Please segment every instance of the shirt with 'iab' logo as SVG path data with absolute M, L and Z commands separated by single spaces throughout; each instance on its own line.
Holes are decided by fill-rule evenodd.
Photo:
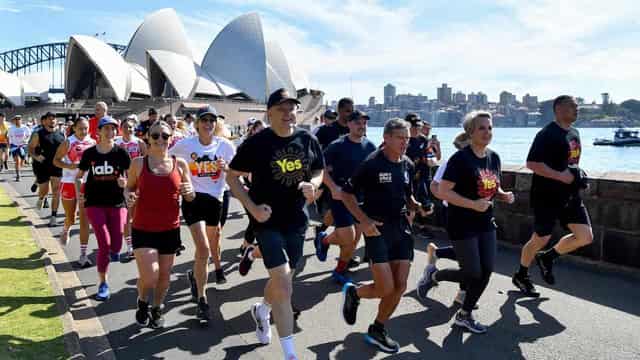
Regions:
M 307 218 L 303 210 L 305 203 L 304 197 L 298 186 L 300 182 L 309 181 L 313 172 L 324 168 L 324 158 L 319 144 L 315 137 L 305 130 L 297 129 L 290 137 L 279 137 L 271 128 L 267 128 L 247 140 L 239 146 L 236 155 L 230 165 L 232 169 L 243 172 L 250 173 L 252 177 L 252 184 L 249 195 L 256 204 L 265 204 L 271 206 L 272 214 L 269 220 L 260 226 L 284 229 L 299 228 L 306 225 Z
M 85 185 L 85 207 L 125 207 L 124 190 L 117 183 L 119 177 L 124 175 L 125 171 L 129 169 L 131 161 L 127 151 L 115 145 L 109 152 L 104 153 L 98 152 L 96 145 L 87 149 L 82 153 L 82 157 L 78 166 L 80 170 L 87 173 Z

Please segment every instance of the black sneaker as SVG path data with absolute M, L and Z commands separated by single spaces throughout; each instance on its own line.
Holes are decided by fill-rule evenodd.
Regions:
M 30 189 L 32 193 L 35 193 L 37 191 L 38 185 L 35 183 L 31 185 Z
M 347 263 L 347 267 L 350 269 L 353 268 L 357 268 L 360 264 L 360 258 L 357 256 L 353 256 L 351 260 L 350 258 L 348 265 Z
M 49 208 L 48 200 L 45 196 L 45 199 L 44 199 L 42 208 Z
M 483 334 L 487 332 L 487 327 L 481 324 L 474 319 L 471 313 L 465 314 L 461 310 L 456 313 L 454 324 L 458 326 L 463 327 L 476 334 Z
M 216 269 L 215 272 L 216 280 L 216 284 L 224 284 L 227 282 L 223 269 Z
M 159 307 L 153 307 L 151 308 L 150 315 L 149 327 L 156 329 L 163 328 L 164 326 L 165 321 L 164 317 L 162 313 L 162 308 L 158 306 Z
M 369 326 L 367 334 L 365 337 L 365 341 L 375 346 L 382 351 L 386 353 L 397 353 L 400 347 L 398 343 L 394 340 L 389 337 L 386 329 L 380 327 L 374 324 Z
M 187 271 L 187 276 L 190 284 L 190 288 L 192 299 L 193 302 L 197 302 L 198 298 L 197 288 L 197 284 L 192 270 Z
M 354 325 L 356 321 L 357 310 L 359 305 L 360 301 L 357 294 L 356 287 L 353 283 L 349 282 L 343 286 L 342 292 L 343 296 L 342 310 L 343 318 L 348 325 Z
M 541 272 L 541 275 L 544 281 L 550 285 L 555 285 L 555 278 L 552 271 L 553 265 L 553 261 L 547 260 L 545 257 L 543 252 L 538 252 L 535 256 L 536 262 Z
M 297 308 L 297 307 L 292 304 L 292 308 L 294 319 L 295 320 L 297 321 L 301 313 L 301 310 Z
M 149 317 L 149 304 L 139 299 L 137 301 L 137 310 L 135 314 L 135 316 L 137 324 L 144 327 L 149 325 L 150 318 Z
M 254 261 L 249 258 L 249 255 L 253 252 L 254 248 L 250 246 L 248 246 L 244 251 L 243 255 L 242 253 L 242 258 L 239 264 L 239 272 L 241 276 L 246 276 L 251 268 L 253 262 Z
M 517 273 L 512 276 L 512 283 L 526 296 L 536 298 L 540 296 L 540 293 L 536 291 L 535 287 L 531 281 L 528 275 L 522 276 Z
M 197 315 L 196 315 L 201 325 L 206 326 L 208 326 L 210 319 L 209 306 L 204 297 L 203 297 L 198 301 L 197 310 Z

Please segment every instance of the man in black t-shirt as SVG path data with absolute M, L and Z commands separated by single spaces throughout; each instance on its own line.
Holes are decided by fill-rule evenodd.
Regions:
M 42 121 L 42 128 L 37 131 L 31 138 L 29 144 L 29 152 L 32 157 L 39 165 L 35 166 L 39 169 L 36 173 L 38 186 L 38 193 L 39 199 L 37 203 L 37 209 L 41 208 L 50 189 L 52 194 L 51 211 L 51 215 L 49 221 L 49 227 L 57 226 L 57 220 L 56 220 L 60 197 L 59 190 L 60 180 L 62 176 L 62 169 L 53 165 L 53 160 L 58 148 L 65 140 L 64 134 L 56 129 L 56 119 L 55 114 L 48 112 Z
M 354 111 L 348 120 L 349 134 L 338 139 L 331 143 L 325 151 L 326 171 L 324 175 L 324 184 L 328 187 L 331 196 L 330 207 L 335 227 L 334 232 L 328 235 L 321 233 L 315 240 L 316 255 L 320 261 L 325 261 L 330 244 L 340 245 L 340 254 L 337 267 L 332 273 L 333 278 L 341 285 L 350 280 L 347 270 L 361 235 L 359 228 L 355 226 L 356 222 L 352 215 L 345 207 L 342 201 L 343 188 L 352 176 L 355 170 L 370 154 L 376 150 L 376 146 L 365 137 L 367 124 L 369 116 L 361 111 Z
M 413 239 L 406 215 L 409 210 L 414 210 L 421 205 L 415 201 L 412 192 L 412 185 L 414 169 L 413 163 L 405 154 L 409 140 L 409 123 L 398 118 L 387 121 L 384 128 L 385 147 L 372 153 L 358 168 L 344 189 L 343 202 L 359 223 L 365 235 L 365 246 L 370 259 L 374 282 L 357 288 L 352 282 L 346 283 L 343 288 L 344 301 L 342 308 L 342 316 L 349 325 L 355 324 L 358 304 L 361 298 L 380 299 L 377 316 L 373 324 L 369 327 L 366 340 L 383 351 L 393 353 L 399 351 L 399 344 L 388 336 L 385 325 L 397 306 L 405 290 L 411 262 L 413 258 Z M 362 206 L 358 205 L 357 195 L 364 201 Z
M 577 120 L 577 102 L 573 97 L 566 95 L 555 98 L 553 105 L 555 120 L 539 131 L 534 140 L 527 158 L 527 167 L 534 172 L 531 189 L 531 203 L 534 215 L 534 232 L 522 251 L 519 271 L 513 276 L 513 282 L 523 293 L 535 297 L 539 296 L 528 275 L 528 268 L 535 257 L 544 281 L 552 285 L 556 282 L 552 272 L 553 261 L 561 255 L 566 254 L 592 243 L 593 237 L 589 215 L 579 192 L 585 180 L 581 178 L 581 172 L 578 167 L 581 154 L 581 147 L 579 133 L 572 125 Z M 572 232 L 559 240 L 555 246 L 546 251 L 541 251 L 549 241 L 556 221 Z
M 293 271 L 302 255 L 303 244 L 307 227 L 307 217 L 304 210 L 304 205 L 315 201 L 316 192 L 322 181 L 324 164 L 323 154 L 316 139 L 305 130 L 296 129 L 296 112 L 299 101 L 289 95 L 285 89 L 279 89 L 270 96 L 267 103 L 267 113 L 271 126 L 248 139 L 240 145 L 235 156 L 229 165 L 230 171 L 227 176 L 227 181 L 233 193 L 249 212 L 250 220 L 255 222 L 255 233 L 265 266 L 269 273 L 269 280 L 265 288 L 265 301 L 251 306 L 251 313 L 256 323 L 256 333 L 260 342 L 265 344 L 270 342 L 271 337 L 269 309 L 273 311 L 275 322 L 286 359 L 297 359 L 293 342 L 293 314 L 291 304 Z M 252 185 L 248 193 L 244 189 L 240 179 L 251 175 Z

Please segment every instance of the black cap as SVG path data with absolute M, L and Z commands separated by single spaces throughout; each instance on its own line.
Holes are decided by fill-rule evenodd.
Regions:
M 197 118 L 199 119 L 206 115 L 212 115 L 216 121 L 218 117 L 220 117 L 217 113 L 216 109 L 212 106 L 211 105 L 207 105 L 198 109 L 197 114 Z
M 287 90 L 283 88 L 280 88 L 272 93 L 269 97 L 267 104 L 267 109 L 285 102 L 293 102 L 299 105 L 301 103 L 295 98 L 290 96 Z
M 158 114 L 156 109 L 154 108 L 149 108 L 148 113 L 148 115 L 156 115 Z
M 336 112 L 330 109 L 327 109 L 324 113 L 323 115 L 325 118 L 336 119 L 338 115 Z
M 358 110 L 354 110 L 356 111 L 353 111 L 347 120 L 348 121 L 353 121 L 361 119 L 359 118 L 364 118 L 368 120 L 370 120 L 370 118 L 365 112 Z
M 421 118 L 415 113 L 408 113 L 405 118 L 405 121 L 409 122 L 412 126 L 413 127 L 418 127 L 423 125 L 423 122 Z
M 54 117 L 55 119 L 56 115 L 55 114 L 51 112 L 47 112 L 46 114 L 45 112 L 44 118 Z

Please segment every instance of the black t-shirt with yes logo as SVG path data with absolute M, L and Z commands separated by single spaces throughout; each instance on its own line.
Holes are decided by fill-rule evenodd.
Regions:
M 570 167 L 578 167 L 581 154 L 581 145 L 579 133 L 575 128 L 571 127 L 567 130 L 563 129 L 555 121 L 550 123 L 538 132 L 532 144 L 526 161 L 543 163 L 554 170 L 559 171 L 563 171 Z M 533 176 L 531 190 L 531 205 L 534 207 L 561 206 L 565 204 L 571 196 L 579 196 L 570 184 L 568 185 L 561 182 L 534 174 Z
M 453 191 L 463 197 L 473 200 L 483 199 L 492 200 L 500 187 L 501 177 L 501 162 L 498 154 L 486 148 L 486 156 L 482 158 L 477 157 L 471 148 L 468 146 L 458 151 L 448 160 L 443 179 L 455 183 Z M 456 206 L 450 203 L 448 207 L 448 228 L 450 233 L 459 240 L 467 233 L 491 231 L 494 227 L 493 216 L 493 206 L 489 207 L 485 212 L 481 213 L 471 209 Z
M 305 130 L 296 129 L 290 137 L 279 137 L 270 127 L 248 139 L 238 147 L 237 152 L 230 164 L 230 168 L 238 171 L 251 173 L 252 182 L 249 195 L 256 205 L 265 204 L 270 206 L 272 210 L 271 218 L 259 226 L 284 230 L 300 228 L 306 225 L 307 217 L 304 211 L 305 199 L 302 192 L 298 187 L 300 182 L 310 180 L 313 172 L 324 168 L 324 159 L 318 140 Z

